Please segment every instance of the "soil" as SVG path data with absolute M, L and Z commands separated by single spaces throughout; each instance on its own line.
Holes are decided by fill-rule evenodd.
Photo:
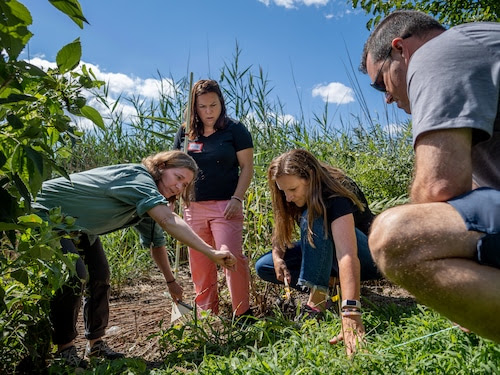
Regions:
M 119 289 L 112 289 L 110 301 L 110 317 L 106 334 L 103 338 L 112 349 L 118 352 L 124 353 L 126 357 L 141 358 L 148 362 L 153 362 L 161 361 L 158 339 L 150 336 L 159 332 L 161 323 L 164 328 L 171 325 L 172 300 L 164 294 L 168 291 L 167 285 L 163 276 L 155 269 L 149 279 L 131 280 Z M 184 289 L 184 301 L 193 301 L 195 295 L 187 265 L 186 267 L 181 267 L 177 276 L 177 280 Z M 83 353 L 86 341 L 83 336 L 83 320 L 80 315 L 77 327 L 80 334 L 76 341 L 78 352 Z
M 130 358 L 142 358 L 151 366 L 159 365 L 162 361 L 158 340 L 154 335 L 160 331 L 160 326 L 167 329 L 171 324 L 172 300 L 164 294 L 168 290 L 163 276 L 155 270 L 150 278 L 141 280 L 132 280 L 125 286 L 112 290 L 110 302 L 110 318 L 107 331 L 104 338 L 110 347 Z M 410 306 L 415 304 L 414 298 L 405 290 L 392 284 L 385 280 L 363 282 L 361 292 L 363 300 L 380 306 L 385 304 L 394 303 L 401 306 Z M 254 281 L 251 289 L 260 291 L 259 296 L 252 292 L 252 309 L 256 317 L 261 317 L 271 314 L 272 303 L 284 293 L 282 287 Z M 187 265 L 180 267 L 177 279 L 184 290 L 184 300 L 192 306 L 195 295 Z M 231 316 L 231 309 L 226 288 L 221 287 L 220 311 L 222 315 Z M 79 336 L 76 341 L 76 345 L 80 353 L 83 353 L 86 341 L 83 337 L 83 323 L 81 317 L 78 326 Z M 307 295 L 293 292 L 295 297 L 305 303 Z M 225 282 L 221 273 L 219 285 L 224 286 Z

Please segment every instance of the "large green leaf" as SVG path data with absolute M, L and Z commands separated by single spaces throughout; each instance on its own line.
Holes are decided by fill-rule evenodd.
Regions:
M 15 219 L 16 215 L 17 202 L 15 198 L 11 195 L 9 193 L 3 186 L 0 186 L 0 200 L 2 203 L 0 206 L 0 221 L 13 222 L 11 221 Z M 2 228 L 0 224 L 0 230 L 7 230 L 18 229 L 16 228 Z
M 80 28 L 83 28 L 83 22 L 88 23 L 88 22 L 83 15 L 82 10 L 78 1 L 74 0 L 48 0 L 51 4 L 62 12 L 69 16 Z
M 5 166 L 6 160 L 7 162 L 7 158 L 6 156 L 2 150 L 0 150 L 0 169 L 4 164 Z
M 11 277 L 23 284 L 26 285 L 28 284 L 29 279 L 28 274 L 25 270 L 21 269 L 18 269 L 11 272 Z
M 14 129 L 21 129 L 24 127 L 24 123 L 19 119 L 19 117 L 13 114 L 8 114 L 7 116 L 7 120 L 10 126 Z M 0 166 L 3 165 L 0 161 Z M 0 158 L 1 160 L 1 156 Z
M 10 223 L 0 222 L 0 231 L 6 231 L 21 230 L 25 228 L 25 226 L 17 225 L 19 224 Z
M 30 201 L 31 203 L 31 196 L 25 184 L 18 174 L 14 174 L 12 179 L 13 179 L 14 184 L 18 190 L 20 194 L 24 199 L 27 204 L 28 202 L 28 206 L 31 206 Z
M 43 77 L 47 77 L 47 73 L 45 72 L 40 68 L 36 66 L 25 61 L 18 61 L 13 64 L 13 65 L 17 67 L 22 71 L 27 73 L 28 75 L 32 76 Z
M 85 117 L 92 121 L 95 124 L 104 130 L 105 126 L 102 118 L 99 112 L 95 109 L 89 106 L 85 106 L 80 109 L 81 114 Z
M 67 72 L 72 70 L 77 67 L 80 61 L 82 52 L 79 37 L 72 42 L 63 47 L 57 54 L 56 58 L 56 62 L 58 66 L 60 73 L 63 74 Z
M 19 94 L 11 94 L 7 96 L 9 97 L 4 98 L 0 98 L 0 104 L 17 103 L 15 102 L 28 101 L 33 102 L 37 100 L 35 97 L 29 95 Z
M 52 259 L 53 251 L 50 247 L 43 244 L 38 245 L 34 246 L 30 249 L 30 254 L 34 257 L 44 260 L 48 260 Z
M 29 183 L 29 187 L 33 197 L 36 197 L 37 193 L 41 188 L 45 176 L 44 161 L 44 155 L 41 153 L 28 146 L 25 146 L 25 151 L 28 158 Z
M 25 151 L 28 157 L 33 163 L 33 164 L 38 172 L 39 173 L 43 175 L 44 171 L 43 158 L 43 154 L 39 152 L 28 146 L 24 146 Z
M 0 24 L 0 49 L 5 49 L 7 52 L 11 61 L 17 58 L 33 34 L 26 27 L 32 23 L 32 18 L 27 8 L 16 0 L 11 0 L 9 1 L 0 1 L 0 17 L 2 21 Z

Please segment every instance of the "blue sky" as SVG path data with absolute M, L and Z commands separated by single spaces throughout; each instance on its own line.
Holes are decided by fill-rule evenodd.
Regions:
M 90 24 L 81 29 L 46 0 L 19 0 L 32 12 L 33 24 L 30 28 L 34 35 L 22 57 L 40 65 L 53 65 L 58 49 L 79 37 L 83 48 L 82 62 L 90 65 L 100 78 L 110 82 L 111 94 L 116 97 L 121 93 L 155 97 L 158 74 L 178 80 L 192 72 L 195 80 L 209 77 L 217 80 L 224 63 L 232 63 L 237 43 L 241 51 L 240 64 L 244 67 L 251 65 L 256 73 L 261 66 L 273 89 L 273 93 L 285 106 L 285 113 L 297 117 L 301 103 L 306 118 L 311 118 L 313 113 L 322 113 L 325 102 L 329 102 L 330 121 L 335 124 L 342 118 L 345 123 L 351 115 L 361 116 L 360 105 L 348 77 L 353 74 L 349 67 L 349 54 L 364 95 L 372 114 L 379 113 L 382 123 L 386 122 L 383 95 L 370 88 L 368 76 L 357 71 L 363 45 L 369 33 L 365 25 L 369 18 L 363 11 L 350 9 L 345 0 L 145 0 L 141 2 L 128 0 L 80 0 L 83 12 Z M 398 119 L 404 119 L 405 115 L 390 108 L 389 114 L 396 112 Z

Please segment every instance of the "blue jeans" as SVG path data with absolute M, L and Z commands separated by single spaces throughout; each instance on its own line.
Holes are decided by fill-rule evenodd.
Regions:
M 324 237 L 323 217 L 315 219 L 312 226 L 314 247 L 310 246 L 307 236 L 307 209 L 300 218 L 300 227 L 301 239 L 285 252 L 284 260 L 291 275 L 291 281 L 290 286 L 301 291 L 307 292 L 314 287 L 318 290 L 327 292 L 328 290 L 330 276 L 339 276 L 338 263 L 335 255 L 335 247 L 330 229 L 326 238 Z M 367 236 L 356 227 L 356 235 L 358 252 L 361 268 L 361 280 L 379 279 L 381 276 L 370 254 Z M 255 264 L 256 272 L 263 280 L 278 284 L 282 282 L 277 280 L 272 257 L 272 252 L 268 252 L 259 258 Z

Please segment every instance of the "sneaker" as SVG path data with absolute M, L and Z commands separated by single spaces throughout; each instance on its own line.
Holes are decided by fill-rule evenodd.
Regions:
M 236 316 L 235 318 L 235 322 L 239 325 L 243 326 L 244 325 L 249 325 L 254 323 L 258 321 L 258 320 L 253 314 L 252 310 L 249 307 L 249 309 L 240 315 Z
M 320 320 L 324 317 L 324 313 L 320 310 L 318 308 L 312 307 L 306 304 L 305 304 L 300 307 L 299 313 L 296 315 L 295 321 L 298 321 L 296 322 L 303 320 L 315 319 Z
M 87 361 L 82 358 L 78 356 L 77 350 L 75 346 L 71 346 L 57 353 L 57 359 L 61 361 L 65 365 L 73 367 L 87 368 L 88 364 Z
M 97 357 L 112 360 L 125 357 L 123 353 L 116 352 L 109 347 L 103 340 L 99 340 L 94 343 L 92 347 L 87 342 L 86 351 L 86 358 L 95 358 Z

